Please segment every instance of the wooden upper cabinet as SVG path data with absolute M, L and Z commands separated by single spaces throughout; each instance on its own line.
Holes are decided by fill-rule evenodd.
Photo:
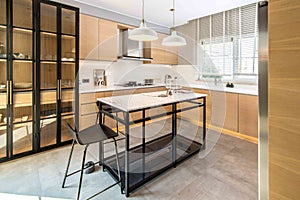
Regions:
M 118 33 L 117 28 L 118 24 L 114 22 L 102 19 L 98 19 L 98 29 L 99 33 L 98 38 L 98 58 L 101 60 L 106 60 L 113 61 L 117 60 L 117 41 Z
M 81 14 L 80 17 L 80 59 L 95 60 L 106 60 L 113 61 L 117 60 L 117 23 L 91 16 Z
M 80 17 L 80 59 L 98 60 L 98 47 L 97 49 L 98 41 L 98 34 L 99 36 L 98 27 L 98 18 L 85 15 L 81 14 Z
M 151 56 L 153 59 L 151 62 L 151 63 L 156 64 L 174 64 L 174 65 L 178 64 L 177 49 L 177 47 L 171 47 L 163 46 L 162 44 L 162 40 L 169 35 L 158 33 L 158 39 L 154 41 L 151 42 Z M 146 53 L 148 53 L 147 51 L 146 49 Z

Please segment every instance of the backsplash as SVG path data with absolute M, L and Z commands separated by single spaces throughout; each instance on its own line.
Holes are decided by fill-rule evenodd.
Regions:
M 94 87 L 93 74 L 93 69 L 104 69 L 106 77 L 106 86 L 113 86 L 116 84 L 122 84 L 126 83 L 130 81 L 135 81 L 138 83 L 144 83 L 144 79 L 154 79 L 154 84 L 159 84 L 164 83 L 164 78 L 166 74 L 170 74 L 172 77 L 176 77 L 180 78 L 182 82 L 186 84 L 188 80 L 196 80 L 195 70 L 189 66 L 178 67 L 166 65 L 150 64 L 143 64 L 142 61 L 137 61 L 119 60 L 116 62 L 100 61 L 96 61 L 82 60 L 80 63 L 79 75 L 79 79 L 81 82 L 80 89 L 90 89 Z M 82 83 L 83 78 L 84 80 L 90 79 L 88 83 Z

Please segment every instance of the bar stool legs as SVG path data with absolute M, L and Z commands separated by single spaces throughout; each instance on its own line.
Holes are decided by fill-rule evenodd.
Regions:
M 74 148 L 75 142 L 73 139 L 71 150 L 70 152 L 68 161 L 67 166 L 64 177 L 62 185 L 62 188 L 66 187 L 65 186 L 66 179 L 68 175 L 68 172 L 72 156 Z
M 65 173 L 62 185 L 62 188 L 66 187 L 65 186 L 66 178 L 69 176 L 73 175 L 78 172 L 80 172 L 80 178 L 78 188 L 77 196 L 77 200 L 81 199 L 80 198 L 81 187 L 82 185 L 83 174 L 85 162 L 86 157 L 87 149 L 89 145 L 85 145 L 85 148 L 83 154 L 81 169 L 69 174 L 68 173 L 72 156 L 74 149 L 75 144 L 75 140 L 73 140 L 71 150 L 70 152 L 66 170 Z M 116 156 L 116 160 L 118 173 L 118 181 L 112 185 L 106 188 L 94 195 L 88 198 L 89 199 L 90 199 L 100 194 L 114 186 L 120 183 L 121 191 L 122 195 L 123 194 L 121 176 L 120 170 L 119 155 L 118 151 L 117 142 L 115 138 L 113 138 L 114 142 Z
M 86 145 L 84 151 L 82 162 L 81 170 L 80 175 L 80 180 L 78 188 L 77 200 L 79 200 L 81 188 L 82 183 L 83 173 L 85 162 L 86 155 L 87 149 L 89 145 Z

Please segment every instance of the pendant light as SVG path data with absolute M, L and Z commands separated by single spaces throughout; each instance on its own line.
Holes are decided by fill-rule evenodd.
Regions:
M 158 39 L 157 33 L 153 30 L 147 27 L 144 18 L 144 0 L 142 0 L 142 20 L 140 25 L 139 28 L 136 28 L 129 32 L 129 36 L 128 38 L 132 40 L 141 41 L 152 41 Z
M 177 35 L 175 28 L 175 0 L 173 0 L 173 8 L 170 9 L 171 12 L 173 12 L 173 24 L 172 31 L 171 35 L 163 39 L 162 44 L 162 45 L 167 46 L 182 46 L 186 45 L 186 41 L 185 38 L 182 37 Z

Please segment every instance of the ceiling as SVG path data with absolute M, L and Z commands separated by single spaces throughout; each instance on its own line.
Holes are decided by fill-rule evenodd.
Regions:
M 185 23 L 189 20 L 216 13 L 234 8 L 256 2 L 261 0 L 175 0 L 175 25 L 180 25 Z M 74 0 L 74 1 L 93 6 L 108 10 L 132 17 L 140 19 L 141 17 L 142 4 L 142 0 Z M 172 14 L 169 10 L 172 6 L 172 0 L 145 0 L 145 21 L 146 21 L 163 26 L 172 27 Z

